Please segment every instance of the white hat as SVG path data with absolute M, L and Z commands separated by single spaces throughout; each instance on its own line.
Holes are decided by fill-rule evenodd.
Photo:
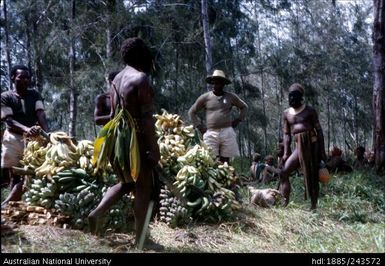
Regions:
M 227 78 L 222 70 L 214 70 L 213 75 L 206 78 L 206 82 L 210 84 L 213 84 L 213 81 L 216 79 L 222 80 L 224 83 L 225 84 L 229 84 L 232 82 Z

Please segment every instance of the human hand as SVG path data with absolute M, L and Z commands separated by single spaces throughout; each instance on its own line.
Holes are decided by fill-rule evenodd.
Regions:
M 207 130 L 207 128 L 206 127 L 202 125 L 198 125 L 197 128 L 201 133 L 203 135 Z
M 284 154 L 282 158 L 282 161 L 283 163 L 286 162 L 286 161 L 289 157 L 291 155 L 287 154 Z
M 30 137 L 39 135 L 41 131 L 41 127 L 36 125 L 31 127 L 30 127 L 26 134 L 26 135 Z

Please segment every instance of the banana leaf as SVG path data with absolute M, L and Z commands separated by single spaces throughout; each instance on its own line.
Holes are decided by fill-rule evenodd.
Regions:
M 128 111 L 124 109 L 121 109 L 112 120 L 107 123 L 100 131 L 94 143 L 94 154 L 93 163 L 97 168 L 104 169 L 110 161 L 114 167 L 123 177 L 125 182 L 130 182 L 132 178 L 135 182 L 139 176 L 140 168 L 140 154 L 138 141 L 136 131 L 135 123 Z

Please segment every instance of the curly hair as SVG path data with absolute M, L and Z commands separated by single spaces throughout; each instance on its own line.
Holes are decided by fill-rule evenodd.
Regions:
M 120 73 L 120 71 L 112 71 L 114 72 L 110 72 L 108 76 L 108 81 L 112 82 L 116 76 L 116 75 Z
M 30 76 L 31 74 L 30 70 L 27 66 L 23 65 L 16 65 L 14 66 L 13 66 L 10 72 L 10 78 L 11 78 L 16 75 L 17 70 L 24 70 L 28 72 Z
M 121 47 L 121 54 L 124 62 L 129 65 L 135 67 L 139 67 L 143 71 L 149 73 L 151 70 L 153 58 L 152 54 L 150 50 L 146 45 L 142 39 L 137 37 L 132 37 L 134 38 L 129 38 L 124 41 Z

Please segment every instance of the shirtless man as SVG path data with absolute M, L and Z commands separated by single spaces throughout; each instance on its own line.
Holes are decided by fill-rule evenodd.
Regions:
M 199 97 L 189 110 L 188 114 L 195 128 L 199 129 L 203 135 L 203 140 L 211 149 L 214 155 L 222 162 L 229 162 L 230 158 L 239 155 L 239 150 L 234 129 L 245 117 L 249 106 L 234 93 L 224 91 L 224 86 L 232 82 L 227 78 L 222 70 L 215 70 L 212 76 L 207 77 L 206 82 L 213 85 L 213 90 L 204 94 Z M 206 126 L 200 124 L 196 114 L 202 109 L 204 109 L 206 113 Z M 231 118 L 231 110 L 233 106 L 237 107 L 239 110 L 239 117 L 233 120 Z
M 94 118 L 96 125 L 104 126 L 111 118 L 110 116 L 111 114 L 111 105 L 110 96 L 112 83 L 115 77 L 119 72 L 120 71 L 114 71 L 109 74 L 108 79 L 109 85 L 110 87 L 108 91 L 104 93 L 97 95 L 95 102 Z
M 280 191 L 285 198 L 285 204 L 289 204 L 290 189 L 289 174 L 301 166 L 305 178 L 305 183 L 306 195 L 311 197 L 311 209 L 316 209 L 319 192 L 319 177 L 318 172 L 321 160 L 326 161 L 326 155 L 324 145 L 323 131 L 319 122 L 317 113 L 315 109 L 303 103 L 304 88 L 299 84 L 295 82 L 289 89 L 289 102 L 290 108 L 286 109 L 283 114 L 283 118 L 284 124 L 283 128 L 284 138 L 284 154 L 282 159 L 284 164 L 280 177 Z M 290 154 L 290 144 L 293 135 L 296 145 L 294 151 Z
M 154 107 L 153 102 L 154 93 L 148 75 L 151 71 L 153 64 L 153 58 L 150 51 L 141 38 L 130 38 L 125 40 L 121 48 L 121 54 L 126 66 L 115 78 L 113 84 L 111 91 L 111 96 L 112 110 L 111 117 L 114 117 L 116 111 L 119 105 L 127 110 L 136 122 L 139 130 L 137 134 L 139 145 L 141 165 L 139 176 L 134 184 L 133 180 L 127 183 L 123 181 L 108 190 L 98 207 L 90 213 L 89 217 L 91 233 L 96 233 L 96 219 L 107 210 L 126 193 L 130 192 L 132 187 L 135 186 L 135 199 L 134 208 L 136 235 L 136 244 L 138 244 L 143 230 L 148 207 L 151 199 L 154 185 L 153 174 L 153 170 L 158 163 L 160 158 L 160 154 L 155 131 L 155 122 L 153 116 Z M 131 177 L 123 177 L 127 180 L 132 179 Z

